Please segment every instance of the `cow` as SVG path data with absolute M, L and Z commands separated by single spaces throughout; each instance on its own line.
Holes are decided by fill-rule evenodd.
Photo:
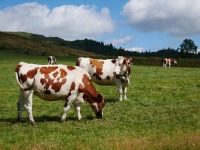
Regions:
M 176 64 L 178 62 L 176 60 L 169 58 L 163 58 L 161 61 L 164 68 L 167 68 L 167 65 L 169 69 L 171 65 L 172 64 Z
M 49 56 L 48 59 L 48 64 L 51 65 L 56 65 L 56 58 L 53 56 Z
M 42 99 L 50 101 L 65 100 L 64 108 L 64 112 L 61 118 L 61 122 L 64 122 L 66 118 L 66 114 L 69 109 L 71 104 L 74 104 L 78 116 L 78 120 L 82 119 L 80 112 L 80 104 L 86 101 L 90 104 L 93 111 L 96 115 L 97 118 L 102 118 L 103 114 L 103 108 L 105 104 L 103 96 L 100 94 L 98 94 L 93 84 L 89 75 L 86 71 L 81 68 L 76 66 L 56 65 L 45 65 L 29 64 L 24 62 L 20 62 L 15 69 L 15 73 L 17 82 L 20 88 L 20 97 L 18 101 L 18 121 L 21 121 L 21 114 L 23 106 L 26 108 L 29 116 L 29 119 L 32 125 L 35 125 L 35 122 L 33 118 L 32 111 L 32 98 L 33 94 L 37 96 Z
M 119 101 L 122 101 L 127 99 L 126 95 L 127 89 L 127 87 L 130 82 L 129 77 L 130 79 L 131 69 L 131 65 L 134 59 L 121 56 L 117 56 L 119 57 L 116 59 L 108 59 L 102 60 L 104 59 L 97 59 L 87 58 L 81 57 L 76 60 L 76 66 L 79 66 L 84 69 L 90 74 L 92 81 L 100 85 L 118 86 L 117 87 L 119 95 Z

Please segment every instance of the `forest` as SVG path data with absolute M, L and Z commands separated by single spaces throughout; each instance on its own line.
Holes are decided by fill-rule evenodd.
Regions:
M 98 42 L 93 40 L 85 39 L 83 40 L 79 40 L 68 42 L 63 43 L 65 46 L 91 52 L 99 54 L 106 56 L 119 56 L 119 55 L 135 57 L 163 57 L 182 58 L 200 58 L 200 53 L 197 53 L 197 47 L 194 42 L 190 39 L 186 39 L 181 43 L 179 48 L 176 49 L 172 48 L 164 48 L 155 52 L 151 52 L 151 50 L 146 51 L 144 52 L 128 51 L 121 47 L 120 48 L 116 48 L 111 44 L 105 44 L 102 42 Z

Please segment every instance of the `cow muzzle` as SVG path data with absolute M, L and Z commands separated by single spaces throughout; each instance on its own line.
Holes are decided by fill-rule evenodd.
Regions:
M 96 114 L 96 118 L 98 118 L 102 119 L 103 115 L 101 112 L 97 112 Z
M 128 84 L 129 82 L 128 78 L 124 76 L 122 76 L 121 79 L 121 83 L 123 83 Z

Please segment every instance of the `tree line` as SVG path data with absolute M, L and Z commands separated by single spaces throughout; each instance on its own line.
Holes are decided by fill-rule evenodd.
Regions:
M 134 57 L 163 57 L 182 58 L 200 58 L 200 53 L 197 53 L 197 48 L 198 48 L 195 44 L 193 40 L 189 39 L 185 39 L 180 45 L 177 49 L 171 48 L 170 47 L 161 49 L 155 52 L 147 51 L 144 52 L 128 51 L 121 47 L 119 48 L 114 47 L 112 44 L 106 44 L 103 42 L 98 42 L 93 40 L 87 39 L 83 39 L 85 40 L 68 41 L 61 44 L 64 46 L 65 46 L 73 48 L 91 52 L 98 54 L 100 54 L 106 56 L 118 56 L 120 55 Z
M 183 58 L 200 58 L 200 53 L 196 53 L 198 48 L 192 39 L 185 39 L 180 45 L 177 49 L 169 47 L 165 48 L 155 51 L 148 50 L 143 52 L 129 51 L 121 47 L 119 48 L 114 47 L 111 43 L 109 44 L 105 44 L 104 42 L 100 42 L 89 39 L 71 41 L 67 41 L 58 37 L 46 37 L 42 35 L 35 34 L 23 32 L 8 32 L 10 36 L 10 34 L 19 36 L 23 38 L 35 41 L 47 43 L 47 44 L 52 45 L 64 46 L 70 48 L 91 52 L 102 55 L 110 57 L 115 57 L 120 55 L 134 57 L 162 57 Z M 9 35 L 5 32 L 0 32 L 0 35 L 4 36 Z M 0 45 L 0 49 L 3 49 L 5 46 L 1 44 Z

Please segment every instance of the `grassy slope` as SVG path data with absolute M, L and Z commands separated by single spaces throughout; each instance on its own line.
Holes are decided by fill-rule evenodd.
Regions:
M 14 68 L 19 61 L 24 61 L 32 63 L 47 64 L 46 56 L 35 56 L 25 55 L 0 51 L 0 69 L 2 70 L 0 76 L 1 81 L 0 84 L 0 149 L 110 149 L 188 149 L 198 149 L 200 146 L 200 100 L 200 95 L 199 91 L 200 85 L 200 81 L 199 76 L 200 72 L 200 68 L 177 68 L 165 69 L 161 67 L 133 66 L 132 69 L 131 84 L 128 89 L 128 101 L 119 103 L 117 99 L 116 87 L 105 87 L 94 85 L 100 93 L 103 94 L 107 103 L 104 110 L 104 118 L 101 120 L 93 118 L 93 114 L 87 103 L 82 104 L 81 113 L 85 123 L 78 122 L 76 113 L 72 107 L 68 114 L 68 121 L 62 124 L 59 124 L 64 102 L 63 101 L 51 102 L 45 102 L 36 97 L 33 98 L 33 114 L 37 125 L 33 129 L 27 119 L 27 114 L 24 110 L 23 115 L 24 120 L 21 124 L 16 122 L 17 111 L 16 105 L 19 93 L 19 89 L 16 82 L 14 74 Z M 59 63 L 74 65 L 74 58 L 57 57 Z
M 65 56 L 65 57 L 69 56 L 73 56 L 77 57 L 84 56 L 96 57 L 99 56 L 93 53 L 79 50 L 78 50 L 62 46 L 59 46 L 55 44 L 52 42 L 51 43 L 47 41 L 41 40 L 36 38 L 36 39 L 29 37 L 33 34 L 25 34 L 21 35 L 10 33 L 0 32 L 0 47 L 1 49 L 6 48 L 12 52 L 23 53 L 25 53 L 37 55 L 46 55 Z

